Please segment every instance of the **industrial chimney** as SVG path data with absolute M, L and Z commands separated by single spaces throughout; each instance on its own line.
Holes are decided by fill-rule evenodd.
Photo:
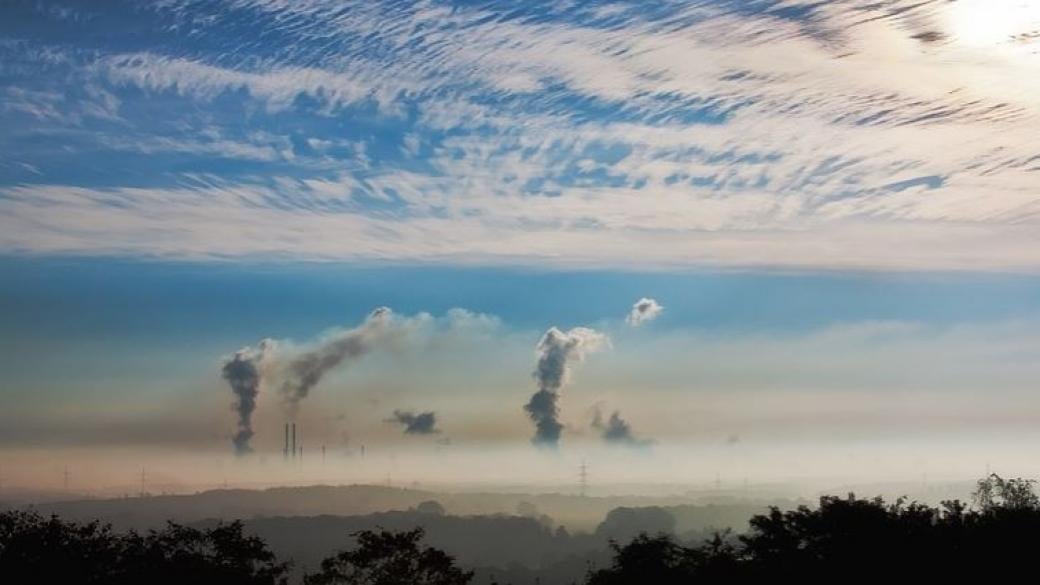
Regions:
M 296 455 L 296 424 L 292 422 L 292 447 L 293 457 L 297 456 Z

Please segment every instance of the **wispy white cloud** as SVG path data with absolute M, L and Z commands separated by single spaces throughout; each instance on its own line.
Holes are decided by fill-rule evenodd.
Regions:
M 437 4 L 344 7 L 323 1 L 293 2 L 233 2 L 204 20 L 192 4 L 168 3 L 161 10 L 195 26 L 200 37 L 218 38 L 233 19 L 253 18 L 256 26 L 284 39 L 261 53 L 244 39 L 236 50 L 171 57 L 156 50 L 103 55 L 82 69 L 95 85 L 171 94 L 202 103 L 241 93 L 270 113 L 294 113 L 301 96 L 319 105 L 319 115 L 353 121 L 359 107 L 375 103 L 380 120 L 398 120 L 389 141 L 400 158 L 353 152 L 354 162 L 337 169 L 329 136 L 304 139 L 323 164 L 297 158 L 297 172 L 275 177 L 223 177 L 214 188 L 185 180 L 180 187 L 90 189 L 62 183 L 5 187 L 0 205 L 11 222 L 2 243 L 13 250 L 147 253 L 206 257 L 278 253 L 309 258 L 381 258 L 493 262 L 670 265 L 709 264 L 845 268 L 1036 269 L 1040 194 L 1035 187 L 1040 155 L 1034 136 L 1040 131 L 1040 67 L 1028 29 L 1040 14 L 1007 5 L 1020 19 L 1000 21 L 1008 34 L 983 35 L 948 3 L 786 2 L 744 11 L 698 2 L 655 13 L 612 4 L 574 16 L 562 8 L 534 17 Z M 137 150 L 223 154 L 250 160 L 291 162 L 293 148 L 240 139 L 203 140 L 157 136 L 137 141 Z M 898 250 L 878 243 L 903 241 Z
M 212 99 L 225 92 L 245 90 L 255 97 L 264 100 L 272 111 L 290 108 L 297 96 L 306 95 L 320 99 L 329 109 L 374 98 L 390 104 L 394 96 L 392 90 L 377 91 L 381 84 L 365 78 L 364 74 L 378 71 L 377 67 L 369 67 L 361 71 L 335 71 L 306 67 L 272 67 L 257 71 L 245 71 L 220 67 L 188 59 L 168 57 L 147 53 L 108 57 L 98 62 L 99 70 L 109 79 L 117 83 L 133 85 L 155 91 L 172 91 L 202 99 Z
M 326 182 L 318 184 L 289 180 L 276 187 L 246 187 L 238 185 L 161 189 L 125 188 L 105 190 L 58 186 L 24 186 L 2 190 L 4 213 L 0 221 L 0 244 L 5 250 L 44 253 L 126 254 L 204 259 L 237 257 L 369 260 L 415 260 L 465 264 L 524 263 L 557 266 L 635 266 L 648 269 L 695 265 L 718 266 L 732 265 L 797 268 L 1033 270 L 1038 262 L 1037 230 L 1030 224 L 929 223 L 878 223 L 834 222 L 798 230 L 692 230 L 601 229 L 565 225 L 549 216 L 535 222 L 523 217 L 438 216 L 396 217 L 351 211 L 355 184 L 345 178 L 344 183 Z M 879 246 L 887 241 L 898 241 L 900 246 Z
M 261 161 L 268 162 L 293 158 L 292 146 L 285 137 L 268 136 L 260 133 L 245 140 L 231 140 L 223 137 L 217 132 L 203 137 L 188 139 L 159 136 L 134 136 L 130 137 L 104 136 L 99 138 L 99 144 L 117 151 L 129 151 L 145 154 L 172 153 L 189 153 L 199 156 Z

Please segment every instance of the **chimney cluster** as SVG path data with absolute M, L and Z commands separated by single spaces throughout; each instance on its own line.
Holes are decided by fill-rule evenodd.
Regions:
M 296 427 L 295 423 L 285 423 L 285 437 L 284 444 L 283 455 L 287 460 L 290 456 L 296 459 L 297 455 L 302 456 L 302 446 L 297 451 L 296 438 Z

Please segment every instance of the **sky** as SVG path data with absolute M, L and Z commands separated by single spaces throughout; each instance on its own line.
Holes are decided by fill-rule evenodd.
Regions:
M 721 474 L 762 479 L 969 476 L 992 464 L 1021 475 L 1040 474 L 1030 452 L 1040 426 L 1040 275 L 1040 4 L 1023 0 L 589 2 L 363 2 L 253 0 L 130 2 L 13 2 L 0 8 L 0 474 L 8 484 L 54 486 L 71 464 L 87 490 L 176 459 L 166 474 L 187 486 L 193 473 L 209 480 L 279 481 L 284 421 L 297 420 L 307 449 L 327 448 L 344 466 L 310 469 L 316 479 L 369 481 L 394 473 L 417 481 L 566 482 L 580 458 L 594 461 L 605 482 L 709 481 Z M 523 465 L 494 468 L 504 452 Z

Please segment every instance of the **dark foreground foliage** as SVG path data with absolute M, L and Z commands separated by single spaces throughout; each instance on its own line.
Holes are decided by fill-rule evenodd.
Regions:
M 355 534 L 358 545 L 356 549 L 342 552 L 322 562 L 321 573 L 305 577 L 305 585 L 465 585 L 472 579 L 473 573 L 464 571 L 456 567 L 452 557 L 437 549 L 419 545 L 424 533 L 421 528 L 403 532 L 377 531 L 366 531 Z
M 144 534 L 113 532 L 109 526 L 95 522 L 84 524 L 65 522 L 55 517 L 45 518 L 33 512 L 7 512 L 0 515 L 0 572 L 4 582 L 15 583 L 114 585 L 212 583 L 232 585 L 276 585 L 286 583 L 287 565 L 278 561 L 262 540 L 244 535 L 242 523 L 234 522 L 206 530 L 198 530 L 171 523 L 165 529 Z
M 828 583 L 852 582 L 933 583 L 990 582 L 1033 575 L 1040 527 L 1040 502 L 1030 481 L 992 476 L 979 482 L 973 508 L 956 501 L 933 507 L 899 500 L 890 505 L 879 499 L 822 497 L 818 508 L 801 507 L 787 512 L 774 508 L 751 519 L 748 533 L 737 537 L 724 533 L 696 546 L 679 543 L 671 534 L 640 535 L 625 545 L 614 543 L 611 567 L 589 572 L 586 585 L 682 585 L 783 582 Z M 262 540 L 243 534 L 243 524 L 236 522 L 203 531 L 174 524 L 159 532 L 119 534 L 99 523 L 77 524 L 24 512 L 0 513 L 0 581 L 13 583 L 126 585 L 133 584 L 182 584 L 273 585 L 287 583 L 288 565 L 278 561 Z M 356 532 L 357 547 L 323 560 L 319 573 L 305 576 L 305 585 L 467 585 L 474 574 L 456 567 L 454 558 L 442 551 L 422 545 L 422 529 L 399 532 L 381 530 Z
M 288 582 L 289 565 L 278 561 L 260 538 L 244 535 L 242 522 L 223 524 L 211 529 L 200 530 L 171 523 L 161 531 L 118 533 L 98 522 L 81 524 L 28 512 L 0 512 L 0 582 L 21 584 L 86 585 L 282 585 Z M 320 572 L 303 578 L 307 585 L 467 585 L 474 574 L 456 567 L 454 559 L 439 549 L 421 546 L 423 529 L 407 531 L 364 531 L 356 533 L 357 547 L 324 560 Z
M 818 509 L 803 507 L 785 512 L 775 508 L 751 519 L 749 533 L 733 539 L 724 534 L 698 547 L 681 546 L 669 535 L 650 536 L 643 534 L 624 546 L 614 544 L 613 566 L 589 574 L 588 585 L 743 583 L 789 582 L 903 582 L 932 583 L 991 582 L 995 579 L 1035 574 L 1035 562 L 1040 534 L 1040 505 L 1029 481 L 992 476 L 980 482 L 975 497 L 976 508 L 971 510 L 959 502 L 944 502 L 939 508 L 900 501 L 890 505 L 879 499 L 822 497 Z

